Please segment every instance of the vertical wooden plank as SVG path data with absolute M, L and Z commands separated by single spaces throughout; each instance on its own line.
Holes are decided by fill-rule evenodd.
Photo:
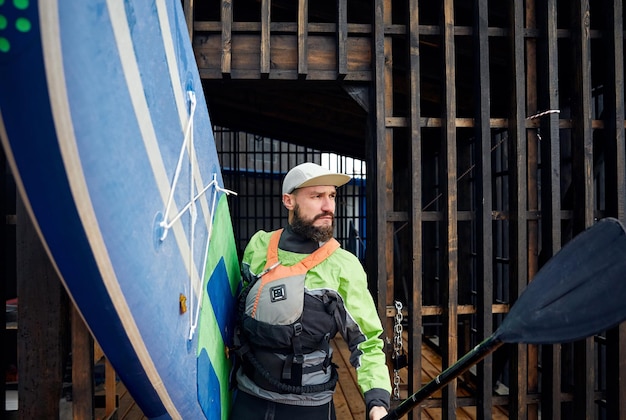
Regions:
M 412 175 L 411 184 L 411 201 L 412 255 L 411 278 L 413 279 L 412 290 L 411 310 L 409 316 L 411 340 L 409 344 L 411 365 L 409 367 L 409 395 L 421 388 L 422 362 L 422 336 L 423 322 L 421 314 L 422 308 L 422 258 L 423 254 L 422 243 L 422 167 L 421 163 L 422 155 L 421 139 L 420 76 L 419 31 L 419 0 L 408 0 L 408 56 L 409 98 L 411 157 L 410 167 Z M 420 418 L 422 409 L 418 406 L 413 412 L 413 418 Z
M 3 281 L 2 295 L 5 301 L 16 298 L 16 282 L 14 269 L 15 265 L 15 257 L 14 253 L 15 240 L 10 236 L 9 217 L 15 219 L 14 211 L 9 204 L 15 202 L 14 194 L 9 194 L 9 186 L 14 182 L 7 167 L 7 161 L 4 152 L 4 148 L 0 147 L 0 179 L 2 180 L 0 184 L 0 239 L 3 251 L 0 255 L 0 273 L 2 273 Z M 15 362 L 16 351 L 16 347 L 7 345 L 10 343 L 17 345 L 14 341 L 17 338 L 11 333 L 7 333 L 7 330 L 14 329 L 15 319 L 7 319 L 8 312 L 5 312 L 4 319 L 5 327 L 0 333 L 0 340 L 4 345 L 5 377 L 5 385 L 1 394 L 0 392 L 0 407 L 6 407 L 6 382 L 12 382 L 12 378 L 8 378 L 8 372 L 9 366 Z M 10 322 L 11 328 L 8 327 Z
M 442 169 L 447 172 L 442 177 L 445 184 L 444 189 L 446 196 L 446 222 L 447 241 L 445 254 L 447 258 L 447 270 L 444 294 L 444 332 L 448 335 L 445 339 L 441 337 L 444 350 L 442 360 L 444 369 L 454 364 L 458 358 L 458 260 L 457 169 L 456 126 L 456 87 L 454 25 L 454 0 L 444 0 L 443 13 L 443 55 L 445 71 L 444 92 L 444 103 L 442 120 L 445 124 L 442 131 L 443 137 L 443 146 Z M 457 382 L 455 379 L 443 389 L 442 413 L 445 418 L 455 419 L 457 404 Z
M 393 222 L 388 219 L 388 213 L 392 210 L 393 178 L 393 162 L 392 131 L 386 127 L 386 116 L 392 112 L 387 108 L 392 105 L 388 97 L 394 93 L 391 87 L 391 60 L 386 60 L 390 55 L 391 39 L 384 34 L 385 23 L 391 18 L 391 0 L 376 0 L 374 7 L 374 16 L 373 35 L 375 62 L 374 67 L 374 114 L 376 185 L 376 241 L 378 248 L 376 259 L 377 285 L 377 300 L 379 315 L 385 329 L 388 333 L 393 331 L 393 318 L 386 317 L 386 307 L 393 303 L 393 233 Z
M 232 22 L 233 18 L 232 5 L 232 0 L 222 0 L 221 5 L 221 23 L 222 27 L 221 38 L 222 47 L 221 60 L 221 70 L 223 77 L 230 79 L 232 59 Z
M 105 411 L 107 418 L 112 418 L 117 409 L 117 403 L 116 374 L 114 369 L 111 363 L 108 359 L 105 359 Z
M 271 27 L 271 0 L 261 0 L 261 41 L 260 64 L 260 72 L 262 77 L 268 77 L 270 70 L 271 47 L 270 43 Z
M 18 341 L 17 346 L 19 375 L 18 390 L 19 419 L 58 419 L 62 389 L 63 357 L 62 330 L 67 309 L 63 300 L 64 292 L 57 274 L 51 263 L 21 198 L 18 197 L 16 213 L 17 219 L 16 233 L 17 243 L 16 251 L 18 310 Z
M 337 54 L 338 78 L 342 79 L 346 76 L 348 71 L 347 64 L 347 43 L 348 39 L 347 24 L 347 0 L 337 0 Z
M 193 34 L 194 30 L 193 26 L 194 22 L 194 0 L 183 0 L 183 4 L 185 19 L 187 25 L 189 36 L 191 41 L 193 41 Z
M 527 178 L 526 167 L 527 163 L 525 117 L 526 108 L 525 97 L 525 74 L 524 70 L 525 54 L 524 29 L 524 3 L 514 0 L 510 0 L 511 20 L 510 38 L 511 46 L 511 111 L 508 130 L 509 136 L 508 142 L 509 150 L 509 210 L 510 214 L 509 227 L 510 271 L 511 279 L 510 294 L 511 302 L 515 301 L 525 288 L 528 281 L 527 258 L 527 191 L 526 186 Z M 527 406 L 526 402 L 528 369 L 527 364 L 527 345 L 516 345 L 511 360 L 510 414 L 515 418 L 526 419 L 527 415 Z
M 579 0 L 573 3 L 574 15 L 572 22 L 574 61 L 573 65 L 574 75 L 572 118 L 572 138 L 574 202 L 580 203 L 574 208 L 573 234 L 577 234 L 592 224 L 594 219 L 593 159 L 592 108 L 591 52 L 590 39 L 590 13 L 588 0 Z M 581 419 L 592 418 L 595 414 L 595 400 L 594 396 L 595 386 L 594 346 L 593 337 L 574 343 L 574 414 Z
M 608 142 L 615 150 L 607 150 L 606 156 L 608 167 L 607 172 L 614 176 L 607 176 L 607 210 L 609 214 L 625 223 L 626 219 L 626 159 L 624 154 L 626 149 L 625 132 L 624 128 L 625 102 L 624 46 L 623 0 L 605 0 L 605 31 L 603 31 L 603 39 L 607 47 L 606 77 L 607 85 L 604 91 L 605 101 L 605 129 Z M 626 385 L 626 378 L 622 383 Z
M 561 159 L 559 127 L 559 113 L 552 112 L 539 117 L 539 127 L 536 131 L 543 152 L 542 165 L 542 205 L 543 247 L 549 254 L 545 256 L 546 260 L 556 253 L 561 247 L 561 179 L 560 175 Z M 557 28 L 557 0 L 547 0 L 545 12 L 545 54 L 541 55 L 546 59 L 542 64 L 545 76 L 545 85 L 541 83 L 541 102 L 548 111 L 559 110 L 559 66 Z
M 538 127 L 531 131 L 535 141 L 539 141 L 542 159 L 541 176 L 542 210 L 542 250 L 543 259 L 547 260 L 561 248 L 561 229 L 560 146 L 558 113 L 550 113 L 530 121 Z M 537 10 L 541 18 L 541 26 L 539 30 L 546 34 L 541 41 L 540 62 L 541 85 L 539 95 L 541 106 L 540 111 L 555 110 L 559 108 L 558 85 L 557 7 L 556 0 L 545 0 Z M 542 370 L 548 373 L 543 376 L 543 394 L 547 412 L 553 409 L 560 411 L 561 389 L 561 345 L 544 346 Z M 536 387 L 537 383 L 533 381 L 529 386 L 529 391 L 537 391 Z M 537 413 L 533 410 L 533 418 L 537 418 Z M 530 209 L 539 209 L 531 205 Z
M 527 130 L 526 135 L 527 141 L 528 167 L 528 210 L 533 214 L 539 214 L 539 176 L 538 172 L 539 164 L 539 132 L 532 130 Z M 536 113 L 538 108 L 537 41 L 534 37 L 525 40 L 526 48 L 526 92 L 527 114 Z M 528 277 L 531 281 L 538 269 L 538 256 L 541 249 L 539 245 L 539 221 L 537 217 L 529 217 L 528 224 L 528 249 L 527 253 L 528 263 Z M 527 392 L 539 392 L 538 379 L 538 347 L 530 344 L 527 348 L 527 361 L 528 365 L 527 376 Z M 526 19 L 526 27 L 530 29 L 537 29 L 537 8 L 535 0 L 527 0 L 525 9 Z M 527 416 L 529 420 L 538 418 L 538 405 L 527 405 Z M 544 225 L 550 226 L 554 219 L 549 218 Z
M 298 0 L 298 20 L 297 29 L 298 67 L 298 78 L 305 78 L 308 72 L 308 0 Z
M 75 307 L 72 305 L 71 318 L 72 342 L 72 377 L 73 419 L 89 419 L 94 418 L 94 380 L 93 376 L 94 356 L 94 341 L 81 316 Z
M 618 327 L 614 328 L 607 332 L 607 367 L 611 367 L 607 371 L 607 388 L 606 392 L 607 396 L 607 418 L 618 420 L 626 420 L 626 406 L 623 401 L 626 401 L 626 323 L 622 323 Z M 622 188 L 626 188 L 626 184 L 622 183 Z
M 492 312 L 493 296 L 493 267 L 492 184 L 491 155 L 490 102 L 490 83 L 488 21 L 488 0 L 477 0 L 474 12 L 474 20 L 475 72 L 476 76 L 475 89 L 475 131 L 477 140 L 476 159 L 476 203 L 476 227 L 478 260 L 477 261 L 478 299 L 477 304 L 478 340 L 483 342 L 493 331 L 493 316 Z M 477 401 L 477 418 L 488 420 L 492 418 L 493 368 L 493 360 L 491 355 L 478 364 L 477 369 L 478 378 Z
M 606 0 L 604 4 L 606 9 L 604 40 L 607 45 L 608 61 L 606 68 L 608 85 L 605 93 L 606 113 L 605 120 L 607 144 L 614 147 L 608 146 L 606 151 L 607 161 L 607 212 L 626 224 L 626 150 L 624 126 L 625 105 L 624 90 L 624 39 L 623 4 L 622 0 Z M 622 420 L 626 420 L 626 358 L 626 322 L 607 332 L 607 366 L 611 367 L 607 372 L 607 418 Z
M 386 279 L 385 302 L 387 307 L 393 306 L 395 298 L 394 294 L 395 288 L 394 258 L 395 248 L 395 243 L 394 239 L 395 235 L 394 222 L 390 220 L 389 215 L 394 209 L 394 201 L 393 197 L 394 185 L 393 181 L 394 161 L 394 151 L 393 147 L 394 135 L 393 128 L 387 127 L 387 117 L 392 117 L 394 112 L 393 103 L 394 84 L 393 81 L 393 61 L 392 38 L 384 32 L 384 28 L 392 23 L 392 8 L 393 0 L 385 0 L 383 7 L 383 14 L 382 18 L 384 39 L 384 90 L 378 94 L 383 98 L 384 119 L 381 123 L 384 127 L 385 155 L 379 155 L 378 158 L 383 158 L 387 163 L 385 167 L 386 171 L 385 175 L 386 193 L 385 199 L 387 203 L 385 219 L 386 223 L 385 236 L 383 243 L 385 244 L 384 252 L 387 276 Z M 386 331 L 393 331 L 393 318 L 386 318 Z
M 573 32 L 574 69 L 574 81 L 573 92 L 574 104 L 572 108 L 573 151 L 574 167 L 578 169 L 573 175 L 575 184 L 576 200 L 583 205 L 574 206 L 574 233 L 579 233 L 593 224 L 594 217 L 593 165 L 592 99 L 590 28 L 589 0 L 578 0 L 574 6 L 575 15 Z
M 391 250 L 386 247 L 388 240 L 388 228 L 387 215 L 391 192 L 392 162 L 387 158 L 390 154 L 385 123 L 386 110 L 385 105 L 385 78 L 386 74 L 384 20 L 385 3 L 391 0 L 376 0 L 374 4 L 373 44 L 374 58 L 374 107 L 373 120 L 375 156 L 375 194 L 376 230 L 375 237 L 379 252 L 376 252 L 377 298 L 379 317 L 384 323 L 387 319 L 386 314 L 388 278 L 390 274 L 388 271 L 387 255 Z M 388 325 L 384 325 L 388 331 Z

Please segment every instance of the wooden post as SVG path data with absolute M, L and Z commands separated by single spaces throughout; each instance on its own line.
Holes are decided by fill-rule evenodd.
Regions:
M 93 400 L 94 392 L 94 386 L 93 371 L 94 361 L 93 350 L 94 344 L 93 339 L 77 309 L 74 307 L 71 314 L 72 336 L 72 373 L 73 407 L 73 419 L 89 419 L 94 417 L 94 404 Z
M 455 81 L 456 77 L 455 64 L 454 19 L 454 0 L 444 0 L 442 33 L 443 37 L 443 56 L 445 71 L 445 81 L 443 85 L 443 89 L 442 142 L 441 148 L 442 154 L 441 168 L 442 189 L 445 195 L 444 208 L 446 213 L 441 230 L 443 239 L 447 244 L 444 249 L 447 270 L 443 284 L 442 291 L 444 311 L 441 345 L 443 350 L 442 363 L 443 370 L 453 365 L 458 360 L 458 290 L 459 286 L 458 263 L 459 256 L 458 241 L 458 223 L 457 154 L 456 116 L 457 103 Z M 457 406 L 457 383 L 455 379 L 442 389 L 442 417 L 448 419 L 454 419 Z
M 509 133 L 508 143 L 509 193 L 510 229 L 509 246 L 511 282 L 511 297 L 514 301 L 522 292 L 528 283 L 527 251 L 528 247 L 527 226 L 527 170 L 525 76 L 524 5 L 520 2 L 511 1 L 510 5 L 511 19 L 510 37 L 511 53 L 511 109 L 508 127 Z M 511 381 L 509 410 L 513 418 L 525 419 L 527 415 L 527 406 L 528 350 L 526 345 L 518 344 L 511 359 Z
M 50 419 L 59 417 L 59 403 L 62 393 L 62 381 L 64 352 L 63 337 L 66 325 L 67 301 L 64 290 L 32 223 L 22 200 L 18 196 L 17 203 L 17 225 L 16 229 L 17 245 L 16 249 L 17 271 L 18 317 L 18 369 L 19 373 L 18 392 L 18 419 Z
M 479 142 L 476 148 L 476 165 L 477 179 L 476 186 L 477 192 L 476 196 L 477 246 L 478 259 L 477 264 L 478 294 L 477 305 L 478 341 L 485 340 L 493 331 L 493 311 L 492 307 L 494 293 L 493 252 L 493 223 L 492 218 L 493 202 L 491 157 L 490 96 L 489 49 L 488 26 L 488 0 L 479 0 L 475 6 L 475 21 L 474 44 L 476 49 L 475 66 L 477 76 L 475 91 L 475 134 Z M 493 369 L 494 364 L 492 356 L 488 356 L 477 365 L 477 372 L 479 380 L 477 388 L 477 417 L 488 420 L 492 418 Z

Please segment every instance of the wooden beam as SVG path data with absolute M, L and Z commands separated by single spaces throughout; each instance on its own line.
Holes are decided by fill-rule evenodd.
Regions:
M 89 419 L 94 418 L 95 407 L 94 406 L 94 392 L 95 388 L 94 383 L 93 369 L 94 365 L 94 341 L 80 314 L 76 308 L 72 306 L 71 316 L 72 338 L 72 380 L 73 414 L 75 419 Z
M 261 0 L 261 39 L 260 62 L 260 71 L 261 77 L 266 77 L 270 74 L 271 56 L 271 44 L 270 46 L 271 38 L 271 0 Z
M 541 146 L 542 168 L 542 210 L 546 215 L 542 223 L 543 249 L 543 259 L 547 260 L 561 248 L 561 225 L 560 148 L 558 114 L 549 114 L 537 120 L 539 124 L 535 130 L 531 130 L 536 140 L 541 134 Z M 546 34 L 542 42 L 540 56 L 542 73 L 542 86 L 539 98 L 543 110 L 557 110 L 559 106 L 558 95 L 558 34 L 556 24 L 556 1 L 548 0 L 544 7 L 538 9 L 542 27 Z M 560 414 L 561 400 L 561 345 L 544 346 L 542 370 L 547 373 L 542 376 L 543 388 L 543 399 L 548 413 L 553 411 Z M 533 107 L 533 113 L 539 112 L 538 107 Z
M 626 151 L 624 125 L 625 104 L 624 89 L 624 37 L 623 4 L 622 0 L 609 0 L 605 2 L 606 7 L 604 41 L 609 52 L 606 68 L 606 79 L 608 83 L 605 93 L 606 108 L 606 146 L 605 157 L 607 161 L 607 209 L 611 215 L 626 223 Z M 626 322 L 607 332 L 607 384 L 606 388 L 607 418 L 626 420 L 626 358 Z
M 190 40 L 193 40 L 194 29 L 193 24 L 194 26 L 194 0 L 183 0 L 183 6 L 185 17 L 186 24 L 188 29 L 188 32 Z
M 493 260 L 492 195 L 492 175 L 491 166 L 492 158 L 490 110 L 491 106 L 490 97 L 489 39 L 488 32 L 488 0 L 478 0 L 475 5 L 474 34 L 476 81 L 475 97 L 476 101 L 475 130 L 477 142 L 475 155 L 477 158 L 474 179 L 476 179 L 476 198 L 474 203 L 476 210 L 477 260 L 478 298 L 477 313 L 478 330 L 477 341 L 484 341 L 493 331 Z M 490 355 L 477 365 L 478 380 L 477 393 L 477 414 L 478 418 L 489 420 L 492 416 L 493 395 L 493 357 Z
M 347 0 L 337 0 L 337 21 L 336 32 L 337 40 L 337 67 L 338 79 L 344 79 L 348 72 L 347 48 L 348 36 L 347 9 Z
M 527 205 L 528 211 L 539 212 L 539 191 L 543 192 L 543 188 L 539 188 L 539 158 L 540 154 L 539 147 L 538 130 L 526 130 L 527 152 Z M 527 114 L 533 114 L 537 112 L 538 106 L 538 95 L 537 54 L 537 38 L 531 37 L 526 40 L 526 104 Z M 528 277 L 530 282 L 538 269 L 538 256 L 541 249 L 539 242 L 539 220 L 529 218 L 527 222 L 528 237 L 527 262 Z M 527 368 L 526 387 L 527 393 L 538 392 L 538 369 L 539 365 L 538 358 L 538 347 L 530 344 L 527 348 Z M 537 31 L 537 6 L 535 0 L 529 0 L 526 4 L 525 10 L 526 30 Z M 526 401 L 527 419 L 533 420 L 538 418 L 538 405 Z M 550 179 L 549 175 L 546 179 Z
M 457 155 L 456 114 L 456 87 L 454 21 L 454 0 L 444 0 L 443 7 L 443 63 L 444 67 L 442 119 L 443 126 L 441 178 L 443 182 L 442 189 L 445 195 L 444 204 L 446 211 L 446 220 L 442 226 L 443 247 L 447 266 L 443 290 L 444 302 L 446 309 L 444 316 L 444 327 L 442 331 L 446 336 L 441 338 L 444 353 L 442 359 L 444 369 L 454 364 L 458 359 L 458 301 L 459 285 L 458 260 L 459 256 L 458 247 L 458 223 L 457 204 L 458 200 L 457 181 Z M 444 418 L 455 418 L 457 391 L 457 381 L 453 380 L 447 386 L 442 389 L 443 405 L 442 410 Z
M 525 216 L 527 208 L 527 170 L 526 133 L 525 71 L 524 4 L 518 1 L 510 0 L 510 17 L 511 72 L 510 79 L 512 83 L 510 90 L 511 102 L 511 107 L 508 130 L 509 134 L 508 143 L 509 200 L 510 216 L 509 244 L 511 283 L 510 289 L 512 302 L 525 290 L 528 281 L 527 256 L 527 221 Z M 527 415 L 527 404 L 526 400 L 528 371 L 527 364 L 528 353 L 526 345 L 516 345 L 513 353 L 511 364 L 510 412 L 517 414 L 517 418 L 525 419 Z
M 297 32 L 298 43 L 297 41 L 298 49 L 298 79 L 306 78 L 308 71 L 308 0 L 298 0 L 298 28 Z
M 388 63 L 385 59 L 388 46 L 384 31 L 385 20 L 389 18 L 387 7 L 390 5 L 390 0 L 375 0 L 373 11 L 373 56 L 374 80 L 373 104 L 371 113 L 374 159 L 370 166 L 375 168 L 374 194 L 375 220 L 375 228 L 374 240 L 378 250 L 375 254 L 376 280 L 378 314 L 381 320 L 385 320 L 385 308 L 393 298 L 388 289 L 393 287 L 393 223 L 387 221 L 387 213 L 390 209 L 393 187 L 392 183 L 393 177 L 392 170 L 393 166 L 391 140 L 385 121 L 388 111 L 387 96 L 390 92 L 387 88 L 389 68 Z M 384 327 L 386 331 L 392 331 L 392 325 L 389 320 Z
M 394 168 L 396 164 L 394 157 L 394 129 L 385 125 L 386 119 L 394 114 L 394 73 L 393 60 L 388 59 L 393 53 L 392 38 L 385 32 L 385 28 L 392 22 L 392 0 L 385 0 L 383 6 L 383 13 L 382 18 L 383 22 L 384 48 L 384 89 L 376 94 L 382 96 L 384 117 L 382 123 L 384 127 L 384 148 L 385 154 L 380 154 L 377 159 L 380 166 L 380 158 L 385 159 L 385 190 L 386 211 L 387 215 L 394 210 Z M 386 270 L 387 275 L 384 294 L 386 305 L 394 304 L 395 297 L 395 285 L 394 256 L 396 252 L 395 229 L 394 223 L 387 218 L 386 221 L 385 236 L 383 241 Z M 393 322 L 387 322 L 386 331 L 393 331 Z
M 407 13 L 409 18 L 408 22 L 409 104 L 410 147 L 411 199 L 410 205 L 411 241 L 411 264 L 410 273 L 413 280 L 411 296 L 411 310 L 409 314 L 410 330 L 410 339 L 409 343 L 411 364 L 409 368 L 409 394 L 416 392 L 422 385 L 422 337 L 423 329 L 422 308 L 423 254 L 422 239 L 423 235 L 422 220 L 422 139 L 421 130 L 420 77 L 419 30 L 419 0 L 409 0 Z M 413 418 L 421 418 L 421 407 L 415 407 Z
M 221 64 L 220 68 L 222 77 L 226 78 L 230 78 L 232 63 L 232 23 L 233 17 L 232 4 L 232 0 L 222 0 L 221 5 L 221 61 L 220 59 Z
M 4 148 L 0 148 L 0 170 L 2 174 L 0 188 L 0 208 L 2 211 L 0 213 L 0 239 L 3 245 L 3 251 L 0 255 L 0 269 L 3 274 L 3 282 L 2 295 L 6 303 L 11 299 L 16 298 L 16 283 L 14 267 L 14 249 L 11 249 L 14 239 L 12 232 L 13 226 L 16 218 L 14 214 L 9 215 L 15 211 L 8 204 L 15 201 L 14 194 L 9 194 L 9 187 L 13 181 L 10 175 L 11 173 L 7 166 L 7 160 L 4 152 Z M 16 337 L 12 331 L 7 331 L 17 329 L 17 323 L 14 318 L 15 312 L 11 311 L 11 316 L 6 316 L 10 314 L 7 305 L 4 317 L 5 323 L 5 328 L 0 333 L 0 340 L 4 345 L 5 381 L 5 391 L 7 382 L 13 382 L 13 378 L 10 378 L 9 369 L 11 369 L 11 375 L 17 372 L 12 371 L 14 362 L 17 365 L 16 354 Z M 0 406 L 6 408 L 6 399 L 7 393 L 3 392 L 0 396 Z M 8 343 L 15 343 L 9 346 Z
M 578 0 L 573 3 L 572 40 L 574 55 L 573 59 L 574 83 L 573 95 L 574 103 L 572 108 L 573 122 L 572 142 L 573 164 L 572 183 L 575 199 L 578 205 L 574 207 L 573 235 L 581 232 L 594 223 L 593 138 L 591 123 L 592 119 L 592 91 L 590 25 L 590 12 L 588 0 Z M 574 343 L 574 412 L 578 419 L 592 418 L 596 411 L 594 396 L 595 386 L 594 343 L 592 337 Z
M 226 46 L 228 50 L 224 53 L 222 41 L 227 37 L 226 33 L 215 33 L 197 32 L 194 41 L 194 50 L 200 74 L 203 79 L 223 79 L 225 75 L 221 66 L 224 57 L 230 56 L 228 77 L 234 79 L 257 79 L 265 78 L 298 80 L 298 37 L 296 33 L 283 32 L 271 35 L 271 49 L 276 52 L 272 55 L 271 68 L 267 52 L 270 45 L 265 45 L 260 33 L 240 33 L 235 31 L 233 22 L 233 30 L 228 32 L 229 42 Z M 337 66 L 337 37 L 333 34 L 308 33 L 307 38 L 308 59 L 307 64 L 307 80 L 320 80 L 335 81 L 339 78 Z M 344 43 L 347 74 L 342 78 L 348 81 L 362 81 L 367 82 L 372 80 L 372 70 L 371 61 L 372 47 L 371 36 L 351 36 Z
M 18 395 L 19 417 L 25 419 L 49 419 L 58 418 L 62 391 L 65 349 L 63 345 L 67 327 L 67 298 L 56 271 L 53 267 L 22 200 L 18 197 L 16 210 L 17 220 L 16 232 L 17 244 L 16 250 L 18 311 L 18 366 L 19 370 Z

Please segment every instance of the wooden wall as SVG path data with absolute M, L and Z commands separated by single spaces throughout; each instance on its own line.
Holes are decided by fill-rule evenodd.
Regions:
M 436 341 L 445 366 L 452 364 L 470 348 L 491 334 L 540 267 L 574 236 L 602 217 L 613 216 L 626 223 L 626 148 L 624 138 L 624 12 L 621 0 L 540 0 L 491 2 L 392 0 L 318 2 L 292 1 L 294 21 L 273 22 L 271 10 L 288 2 L 261 0 L 251 22 L 232 0 L 187 2 L 188 21 L 193 21 L 193 43 L 208 94 L 228 80 L 231 88 L 254 79 L 279 87 L 282 81 L 297 81 L 299 89 L 320 80 L 333 81 L 346 89 L 367 87 L 367 136 L 362 139 L 368 162 L 369 188 L 368 271 L 376 291 L 380 317 L 386 320 L 387 335 L 392 338 L 395 300 L 402 301 L 407 310 L 409 378 L 404 394 L 417 390 L 421 384 L 421 344 Z M 573 344 L 547 346 L 509 345 L 477 365 L 474 398 L 459 398 L 455 382 L 447 386 L 441 399 L 427 400 L 426 406 L 440 406 L 444 418 L 454 418 L 458 405 L 475 405 L 479 418 L 490 418 L 493 405 L 508 406 L 510 418 L 547 418 L 626 419 L 626 324 L 615 329 Z M 504 395 L 492 393 L 497 380 L 508 384 L 509 393 Z M 333 17 L 321 23 L 308 20 L 322 9 Z

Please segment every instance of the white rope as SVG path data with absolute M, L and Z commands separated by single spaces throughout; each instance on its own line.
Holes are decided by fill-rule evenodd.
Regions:
M 187 205 L 174 217 L 170 223 L 167 222 L 171 206 L 181 170 L 185 149 L 191 147 L 193 150 L 193 144 L 189 144 L 193 142 L 193 123 L 196 106 L 196 99 L 194 91 L 187 91 L 190 102 L 190 111 L 189 120 L 185 132 L 183 144 L 180 151 L 175 173 L 163 218 L 160 225 L 163 229 L 163 232 L 160 239 L 161 241 L 165 240 L 170 228 L 187 210 L 193 204 L 193 200 Z M 191 173 L 193 177 L 193 170 Z
M 527 117 L 526 119 L 529 120 L 537 119 L 550 114 L 557 113 L 555 114 L 560 114 L 560 110 L 558 109 L 550 109 L 545 111 L 537 113 Z M 536 135 L 539 141 L 543 140 L 541 136 L 541 131 L 540 127 L 536 127 Z
M 193 317 L 190 317 L 191 322 L 188 340 L 192 340 L 198 325 L 198 320 L 204 294 L 204 279 L 206 274 L 206 270 L 210 240 L 212 235 L 213 223 L 213 216 L 215 213 L 215 208 L 217 201 L 217 195 L 219 191 L 228 194 L 238 195 L 234 192 L 220 187 L 217 182 L 216 174 L 213 174 L 213 180 L 199 193 L 197 197 L 204 193 L 209 187 L 214 186 L 214 190 L 212 199 L 207 237 L 205 249 L 202 273 L 200 277 L 200 286 L 199 288 L 200 294 L 194 315 L 193 300 L 190 305 Z M 190 285 L 192 291 L 193 284 Z
M 189 279 L 189 304 L 190 308 L 193 308 L 194 302 L 194 282 L 192 273 L 195 272 L 194 255 L 195 245 L 195 226 L 197 219 L 196 199 L 194 196 L 194 192 L 195 188 L 194 183 L 195 163 L 194 165 L 195 157 L 194 152 L 195 148 L 193 140 L 193 115 L 190 115 L 190 121 L 188 125 L 191 128 L 189 136 L 188 149 L 188 154 L 190 162 L 189 181 L 189 203 L 188 205 L 190 217 L 190 228 L 189 239 L 190 243 L 189 250 L 189 263 L 188 267 Z M 195 107 L 195 94 L 192 99 L 192 107 Z M 203 293 L 201 288 L 197 290 L 201 297 Z M 212 211 L 209 216 L 211 219 Z
M 189 117 L 172 184 L 163 217 L 160 226 L 163 230 L 160 240 L 164 242 L 171 227 L 188 211 L 190 215 L 188 270 L 189 274 L 189 305 L 191 310 L 189 340 L 193 338 L 197 328 L 199 315 L 202 303 L 204 280 L 209 247 L 213 224 L 213 216 L 219 192 L 236 195 L 235 192 L 220 187 L 217 182 L 217 177 L 214 172 L 212 181 L 196 194 L 194 186 L 195 163 L 195 151 L 193 131 L 193 124 L 196 107 L 196 97 L 194 91 L 187 91 L 190 104 Z M 208 217 L 209 221 L 202 272 L 200 279 L 199 296 L 197 304 L 194 304 L 194 282 L 192 273 L 195 269 L 194 259 L 195 241 L 195 228 L 197 217 L 196 202 L 210 187 L 214 187 L 213 198 Z M 189 185 L 189 202 L 169 221 L 169 214 L 172 207 L 173 199 L 178 184 L 186 149 L 190 162 Z
M 560 110 L 556 109 L 552 109 L 537 113 L 527 117 L 527 118 L 525 119 L 530 120 L 542 117 L 549 114 L 556 113 L 560 113 Z

